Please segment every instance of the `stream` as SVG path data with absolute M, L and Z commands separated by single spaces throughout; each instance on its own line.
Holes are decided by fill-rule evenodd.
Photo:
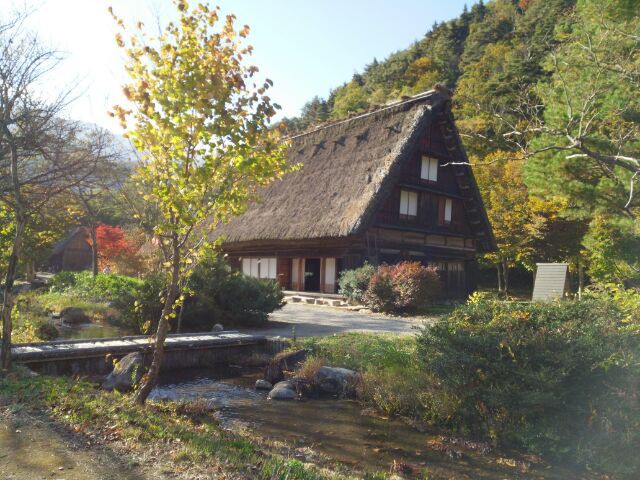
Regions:
M 434 432 L 422 433 L 399 420 L 363 414 L 362 406 L 353 400 L 270 401 L 266 399 L 267 392 L 256 391 L 253 386 L 261 373 L 245 373 L 232 369 L 219 370 L 192 369 L 165 373 L 161 377 L 160 384 L 151 392 L 150 400 L 207 399 L 217 411 L 223 427 L 235 430 L 245 430 L 270 440 L 281 441 L 294 448 L 296 459 L 318 463 L 319 456 L 347 465 L 357 471 L 397 471 L 407 478 L 423 478 L 426 470 L 432 478 L 503 479 L 507 478 L 556 479 L 591 478 L 583 473 L 556 466 L 552 467 L 539 461 L 511 456 L 492 451 L 485 444 L 441 436 Z
M 121 327 L 103 323 L 89 323 L 85 324 L 69 326 L 57 324 L 59 335 L 56 339 L 90 339 L 116 337 L 130 335 L 133 333 Z

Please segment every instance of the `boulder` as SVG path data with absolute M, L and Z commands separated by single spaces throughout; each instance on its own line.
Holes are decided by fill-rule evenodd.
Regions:
M 258 390 L 271 390 L 273 387 L 272 383 L 271 383 L 266 380 L 262 379 L 258 379 L 255 384 L 255 388 Z
M 71 325 L 91 323 L 90 317 L 84 313 L 82 309 L 75 307 L 67 307 L 60 312 L 60 318 L 62 322 Z
M 284 379 L 284 371 L 286 370 L 290 371 L 293 370 L 302 364 L 307 359 L 307 351 L 303 349 L 291 352 L 282 352 L 273 357 L 273 358 L 265 370 L 265 379 L 273 384 Z
M 314 376 L 314 382 L 318 390 L 322 393 L 343 396 L 353 395 L 355 392 L 355 388 L 359 381 L 359 375 L 355 371 L 343 368 L 322 366 L 318 369 Z
M 106 390 L 117 390 L 123 392 L 131 391 L 135 385 L 140 381 L 143 373 L 143 355 L 138 352 L 134 352 L 127 355 L 117 362 L 112 372 L 107 376 L 102 384 L 102 388 Z
M 283 381 L 278 383 L 277 383 L 269 393 L 267 398 L 271 400 L 294 400 L 297 396 L 294 385 L 288 381 Z
M 224 330 L 224 328 L 222 324 L 217 323 L 213 326 L 212 331 L 213 332 L 220 332 Z

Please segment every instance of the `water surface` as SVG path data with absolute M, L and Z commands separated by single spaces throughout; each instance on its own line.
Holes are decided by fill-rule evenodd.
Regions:
M 75 325 L 69 325 L 61 323 L 56 324 L 59 334 L 57 339 L 82 339 L 103 338 L 125 336 L 134 334 L 133 332 L 123 327 L 117 326 L 104 322 L 94 322 L 96 323 L 91 323 Z
M 238 370 L 217 371 L 192 369 L 163 375 L 159 386 L 154 389 L 149 398 L 158 400 L 197 399 L 203 398 L 209 400 L 219 412 L 223 426 L 247 429 L 268 439 L 283 441 L 302 452 L 300 458 L 315 462 L 313 451 L 361 471 L 388 471 L 400 469 L 405 477 L 422 478 L 426 471 L 433 478 L 504 479 L 518 478 L 529 479 L 539 478 L 556 479 L 589 478 L 572 470 L 548 466 L 517 457 L 486 450 L 488 446 L 478 442 L 466 442 L 439 435 L 435 432 L 422 433 L 399 420 L 363 414 L 362 407 L 357 402 L 346 400 L 268 401 L 265 392 L 256 391 L 253 386 L 260 373 L 238 375 Z

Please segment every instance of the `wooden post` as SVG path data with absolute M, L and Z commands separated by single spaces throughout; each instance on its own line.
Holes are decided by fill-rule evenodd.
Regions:
M 320 271 L 319 275 L 320 275 L 319 289 L 321 293 L 326 293 L 325 290 L 325 264 L 326 260 L 325 257 L 321 257 L 320 260 Z

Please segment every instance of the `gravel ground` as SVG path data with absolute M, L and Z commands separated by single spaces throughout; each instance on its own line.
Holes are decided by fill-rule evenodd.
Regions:
M 295 328 L 295 336 L 299 337 L 310 336 L 322 336 L 348 332 L 368 332 L 406 334 L 415 333 L 415 328 L 434 319 L 425 317 L 413 318 L 394 317 L 371 313 L 356 312 L 341 308 L 325 306 L 288 303 L 280 310 L 271 314 L 269 323 L 265 328 L 251 329 L 240 329 L 241 332 L 261 335 L 291 337 Z

